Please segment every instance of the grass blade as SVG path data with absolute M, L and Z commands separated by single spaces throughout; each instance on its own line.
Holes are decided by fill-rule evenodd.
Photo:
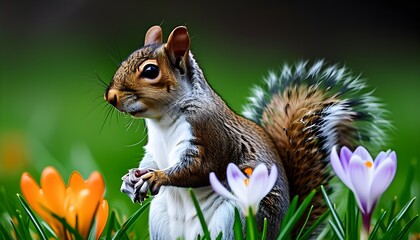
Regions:
M 117 231 L 112 239 L 116 239 L 117 240 L 122 239 L 125 235 L 125 234 L 134 224 L 144 211 L 146 211 L 150 204 L 150 201 L 146 201 L 148 202 L 144 202 L 140 208 L 132 215 L 128 218 L 126 222 L 124 222 L 119 230 L 117 230 Z
M 329 220 L 329 222 L 334 232 L 338 239 L 343 240 L 344 240 L 344 238 L 342 234 L 338 228 L 335 222 L 331 220 Z
M 386 232 L 387 232 L 391 231 L 395 224 L 397 222 L 401 219 L 412 205 L 416 199 L 416 196 L 409 201 L 391 221 L 386 230 Z
M 387 228 L 384 222 L 385 221 L 381 221 L 379 224 L 379 226 L 381 230 L 381 231 L 385 233 Z
M 326 192 L 324 187 L 321 184 L 321 191 L 328 206 L 330 210 L 334 221 L 340 237 L 341 237 L 342 240 L 344 237 L 345 231 L 344 233 L 343 225 L 338 215 Z
M 317 191 L 313 190 L 311 192 L 304 200 L 290 219 L 286 224 L 285 228 L 281 230 L 278 240 L 281 239 L 285 239 L 285 237 L 289 236 L 290 233 L 297 223 L 303 214 L 304 212 L 311 202 L 316 192 Z
M 387 211 L 383 211 L 383 212 L 378 220 L 375 225 L 369 237 L 369 240 L 375 240 L 377 238 L 376 235 L 378 231 L 381 224 L 384 220 L 387 213 Z
M 240 216 L 239 211 L 236 207 L 235 209 L 235 213 L 234 230 L 235 240 L 243 240 L 243 229 L 242 222 Z
M 50 226 L 44 221 L 42 221 L 41 224 L 42 225 L 44 230 L 46 231 L 47 235 L 56 236 L 55 232 L 52 230 L 51 226 Z
M 89 226 L 90 232 L 89 230 L 88 240 L 95 240 L 96 238 L 97 226 L 96 221 L 96 217 L 95 217 L 100 207 L 100 203 L 98 202 L 96 206 L 95 211 L 91 220 L 91 222 Z
M 75 240 L 83 240 L 83 238 L 78 231 L 69 224 L 67 222 L 64 217 L 61 217 L 56 214 L 52 212 L 50 212 L 51 215 L 62 224 L 64 229 L 70 233 L 70 234 L 74 236 Z M 76 221 L 77 223 L 77 218 Z
M 400 211 L 396 216 L 397 221 L 399 221 L 405 214 L 412 205 L 416 199 L 416 197 L 413 197 Z
M 286 213 L 282 221 L 281 228 L 279 229 L 283 229 L 286 227 L 287 221 L 288 223 L 295 212 L 297 205 L 299 197 L 297 194 L 292 200 Z
M 311 227 L 305 231 L 305 232 L 300 239 L 298 238 L 296 239 L 303 240 L 308 239 L 311 235 L 314 230 L 317 229 L 318 226 L 325 221 L 325 219 L 329 216 L 330 212 L 330 211 L 328 208 L 327 211 L 322 214 L 317 220 L 317 221 L 313 223 Z
M 298 239 L 299 239 L 305 228 L 311 214 L 313 209 L 313 205 L 311 205 L 310 210 L 309 210 L 306 218 L 304 223 L 299 232 L 297 237 L 295 238 Z
M 16 226 L 16 230 L 19 231 L 19 235 L 23 237 L 22 238 L 26 239 L 30 239 L 31 238 L 29 230 L 29 222 L 31 222 L 27 219 L 24 219 L 21 213 L 21 211 L 16 209 L 16 215 L 14 219 L 16 221 L 10 221 Z
M 397 203 L 397 196 L 394 196 L 391 206 L 391 208 L 389 212 L 391 214 L 388 216 L 388 220 L 387 222 L 388 226 L 391 224 L 392 220 L 395 216 L 395 211 Z
M 357 213 L 358 209 L 356 206 L 355 199 L 353 193 L 350 191 L 348 191 L 347 210 L 346 214 L 345 231 L 346 232 L 345 239 L 349 240 L 357 238 L 359 234 L 358 233 L 358 224 Z
M 122 224 L 121 224 L 119 219 L 120 219 L 118 215 L 117 216 L 117 212 L 115 212 L 116 217 L 115 220 L 115 230 L 116 228 L 118 232 L 118 229 L 121 229 Z M 120 239 L 129 240 L 126 234 L 122 234 L 120 237 Z
M 262 233 L 261 240 L 265 240 L 267 235 L 267 226 L 268 222 L 267 218 L 264 218 L 263 229 Z
M 8 229 L 2 224 L 0 224 L 0 237 L 2 236 L 3 238 L 1 239 L 8 240 L 14 240 L 14 239 Z
M 417 215 L 411 219 L 404 227 L 401 231 L 397 239 L 398 240 L 402 239 L 409 229 L 414 223 L 417 219 L 420 216 L 418 215 Z
M 189 190 L 188 190 L 192 199 L 197 212 L 197 215 L 199 219 L 201 225 L 203 229 L 204 235 L 205 236 L 202 236 L 208 240 L 212 239 L 211 238 L 210 233 L 208 229 L 207 225 L 205 221 L 204 216 L 194 193 L 192 189 L 193 188 L 189 188 Z
M 25 239 L 24 236 L 23 237 L 21 233 L 14 223 L 13 220 L 10 220 L 10 222 L 14 231 L 16 235 L 16 238 L 19 239 Z
M 115 224 L 116 216 L 114 209 L 113 211 L 111 211 L 110 217 L 108 223 L 107 229 L 105 237 L 105 239 L 111 239 L 112 232 Z
M 19 194 L 17 194 L 17 197 L 24 210 L 28 215 L 34 226 L 39 235 L 40 239 L 44 240 L 48 240 L 48 238 L 43 229 L 41 224 L 40 224 L 38 220 L 32 211 L 24 198 Z

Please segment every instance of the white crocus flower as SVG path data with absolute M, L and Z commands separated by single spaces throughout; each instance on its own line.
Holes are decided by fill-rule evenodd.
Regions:
M 227 178 L 228 184 L 232 192 L 226 189 L 216 177 L 215 173 L 210 173 L 210 183 L 215 192 L 226 198 L 238 202 L 243 213 L 248 216 L 250 207 L 252 210 L 252 214 L 255 215 L 258 210 L 260 201 L 268 194 L 273 187 L 277 179 L 278 173 L 275 165 L 272 166 L 270 174 L 265 164 L 259 164 L 253 171 L 249 168 L 245 169 L 247 176 L 234 164 L 230 163 L 227 169 Z

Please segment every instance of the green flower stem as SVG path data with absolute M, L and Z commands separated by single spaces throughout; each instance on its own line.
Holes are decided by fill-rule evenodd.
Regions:
M 247 230 L 246 239 L 249 240 L 255 240 L 257 239 L 257 235 L 258 231 L 256 228 L 255 218 L 253 212 L 252 208 L 250 206 L 249 210 L 249 214 L 246 217 Z

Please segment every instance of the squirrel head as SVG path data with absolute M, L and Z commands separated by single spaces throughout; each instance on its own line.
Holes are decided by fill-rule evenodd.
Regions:
M 190 40 L 186 27 L 180 26 L 174 29 L 170 35 L 166 43 L 162 43 L 162 29 L 158 26 L 153 26 L 147 32 L 145 36 L 144 46 L 130 55 L 126 60 L 121 63 L 105 93 L 104 98 L 121 112 L 130 113 L 133 117 L 150 118 L 160 118 L 180 97 L 185 96 L 188 67 Z

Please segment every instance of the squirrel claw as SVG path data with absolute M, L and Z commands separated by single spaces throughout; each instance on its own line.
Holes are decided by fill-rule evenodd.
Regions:
M 168 182 L 168 177 L 164 171 L 160 170 L 158 170 L 148 169 L 149 172 L 141 177 L 144 181 L 146 181 L 150 184 L 149 188 L 152 195 L 157 195 L 159 192 L 160 188 L 162 185 L 166 185 Z
M 121 188 L 121 192 L 127 194 L 130 199 L 131 199 L 133 203 L 137 202 L 142 203 L 147 196 L 147 192 L 149 185 L 149 183 L 145 181 L 140 177 L 149 172 L 145 169 L 140 169 L 134 168 L 136 169 L 130 169 L 129 172 L 122 177 L 123 182 Z

